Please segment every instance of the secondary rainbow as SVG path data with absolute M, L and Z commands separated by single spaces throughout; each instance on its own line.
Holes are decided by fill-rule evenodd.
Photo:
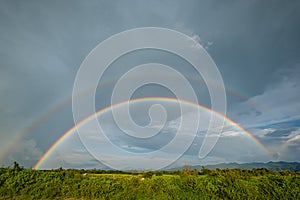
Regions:
M 118 106 L 124 104 L 128 102 L 131 103 L 143 101 L 157 100 L 162 101 L 175 102 L 180 102 L 200 108 L 213 113 L 217 115 L 218 116 L 223 117 L 226 121 L 230 123 L 235 127 L 239 129 L 252 139 L 254 141 L 258 144 L 269 154 L 270 154 L 269 150 L 265 147 L 263 143 L 252 134 L 237 123 L 232 120 L 226 116 L 202 105 L 201 105 L 191 102 L 184 100 L 174 98 L 158 97 L 145 97 L 147 98 L 142 98 L 132 99 L 128 101 L 124 101 L 104 108 L 91 115 L 84 119 L 64 133 L 57 141 L 55 141 L 34 166 L 33 169 L 39 169 L 42 164 L 51 154 L 57 146 L 61 143 L 69 136 L 73 133 L 74 133 L 77 127 L 79 127 L 94 117 L 95 117 L 108 111 L 113 107 Z
M 41 123 L 58 110 L 63 107 L 67 105 L 72 102 L 72 97 L 66 97 L 66 98 L 60 101 L 59 100 L 57 104 L 54 104 L 47 110 L 34 120 L 21 131 L 9 142 L 4 146 L 0 148 L 0 161 L 14 148 L 15 148 L 22 139 L 32 130 L 38 125 Z M 244 95 L 237 92 L 227 87 L 228 88 L 225 88 L 226 92 L 230 93 L 239 98 L 245 100 L 252 105 L 260 110 L 267 110 L 264 108 Z M 112 80 L 105 82 L 98 85 L 98 88 L 104 88 L 109 85 L 113 84 L 116 80 Z M 198 81 L 204 84 L 206 84 L 206 83 L 199 79 L 195 77 L 191 76 L 187 76 L 187 80 L 188 79 L 192 81 Z M 80 96 L 92 91 L 92 89 L 89 90 L 85 91 L 83 91 L 81 95 L 80 93 L 79 96 Z

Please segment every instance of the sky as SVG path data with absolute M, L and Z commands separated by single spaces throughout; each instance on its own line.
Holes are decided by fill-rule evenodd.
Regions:
M 113 35 L 133 28 L 152 27 L 160 27 L 175 30 L 190 36 L 202 45 L 217 66 L 226 88 L 227 108 L 225 124 L 223 131 L 214 149 L 203 159 L 199 159 L 198 152 L 204 137 L 199 130 L 188 150 L 168 167 L 229 162 L 237 162 L 300 161 L 300 25 L 300 2 L 296 0 L 284 1 L 260 1 L 256 0 L 244 1 L 233 0 L 219 1 L 178 0 L 148 1 L 144 0 L 82 1 L 77 0 L 49 1 L 30 0 L 26 1 L 8 0 L 0 0 L 0 160 L 0 166 L 10 166 L 15 161 L 26 167 L 33 167 L 50 147 L 67 131 L 74 126 L 72 110 L 72 92 L 76 75 L 84 59 L 96 45 Z M 125 54 L 111 64 L 97 90 L 95 107 L 100 110 L 109 105 L 114 86 L 122 75 L 136 65 L 155 62 L 170 66 L 182 73 L 190 82 L 201 105 L 209 108 L 211 104 L 208 88 L 203 79 L 186 61 L 173 54 L 157 50 L 145 49 Z M 125 153 L 115 152 L 100 142 L 95 155 L 86 149 L 77 133 L 73 131 L 40 164 L 39 168 L 106 168 L 105 163 L 112 163 L 122 169 L 137 168 L 149 168 L 149 163 L 141 157 L 135 157 Z M 174 137 L 180 120 L 185 119 L 192 121 L 198 107 L 190 104 L 185 105 L 190 109 L 187 115 L 177 112 L 173 101 L 167 102 L 162 98 L 155 100 L 139 101 L 130 103 L 135 122 L 141 125 L 147 125 L 149 118 L 147 111 L 150 104 L 161 103 L 170 109 L 166 124 L 161 131 L 161 137 L 153 138 L 147 142 L 130 138 L 122 135 L 111 117 L 112 111 L 102 112 L 97 116 L 99 121 L 104 120 L 103 127 L 110 133 L 109 137 L 118 147 L 134 153 L 154 151 L 167 144 Z M 156 85 L 147 85 L 135 91 L 132 98 L 140 98 L 158 96 L 166 98 L 175 98 L 170 90 Z M 152 158 L 154 163 L 168 163 L 167 159 L 176 157 L 176 148 L 171 148 Z M 191 137 L 188 127 L 175 146 L 181 147 L 186 139 Z M 204 120 L 210 114 L 219 118 L 218 114 L 200 107 L 200 113 L 204 113 Z M 93 130 L 87 130 L 89 143 L 93 143 Z M 181 87 L 175 77 L 173 87 Z M 97 158 L 103 156 L 104 164 Z M 154 73 L 148 76 L 158 76 Z M 139 107 L 142 102 L 145 107 Z M 131 83 L 135 81 L 133 76 Z

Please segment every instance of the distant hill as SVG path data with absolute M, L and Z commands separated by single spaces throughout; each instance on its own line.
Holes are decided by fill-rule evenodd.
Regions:
M 223 169 L 227 169 L 225 168 L 231 169 L 236 168 L 245 169 L 262 168 L 266 168 L 266 169 L 279 171 L 281 170 L 300 171 L 300 163 L 298 162 L 287 162 L 279 161 L 281 162 L 277 162 L 259 163 L 244 163 L 240 164 L 238 163 L 224 163 L 213 165 L 200 166 L 200 165 L 193 166 L 189 166 L 189 168 L 194 169 L 200 169 L 203 167 L 207 168 L 208 169 L 217 169 L 215 168 Z M 179 170 L 183 168 L 181 167 L 179 168 L 174 168 L 169 170 Z

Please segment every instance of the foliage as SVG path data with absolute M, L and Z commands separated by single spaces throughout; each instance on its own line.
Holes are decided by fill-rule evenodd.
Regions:
M 0 168 L 0 200 L 3 199 L 300 199 L 300 173 L 286 170 L 277 172 L 272 170 L 260 169 L 245 170 L 239 169 L 219 169 L 211 170 L 204 168 L 200 170 L 190 169 L 185 168 L 181 171 L 169 171 L 128 172 L 95 170 L 75 170 L 71 169 L 43 170 L 22 169 L 16 162 L 13 168 Z

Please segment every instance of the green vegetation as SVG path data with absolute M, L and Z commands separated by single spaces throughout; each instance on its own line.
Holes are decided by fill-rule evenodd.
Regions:
M 52 170 L 41 170 L 23 169 L 16 162 L 14 167 L 6 168 L 0 168 L 0 199 L 300 199 L 300 173 L 286 170 L 280 171 L 275 171 L 264 169 L 243 170 L 239 169 L 219 169 L 211 170 L 204 168 L 197 170 L 186 169 L 179 171 L 169 171 L 157 172 L 153 171 L 145 172 L 124 172 L 116 171 L 60 169 Z

